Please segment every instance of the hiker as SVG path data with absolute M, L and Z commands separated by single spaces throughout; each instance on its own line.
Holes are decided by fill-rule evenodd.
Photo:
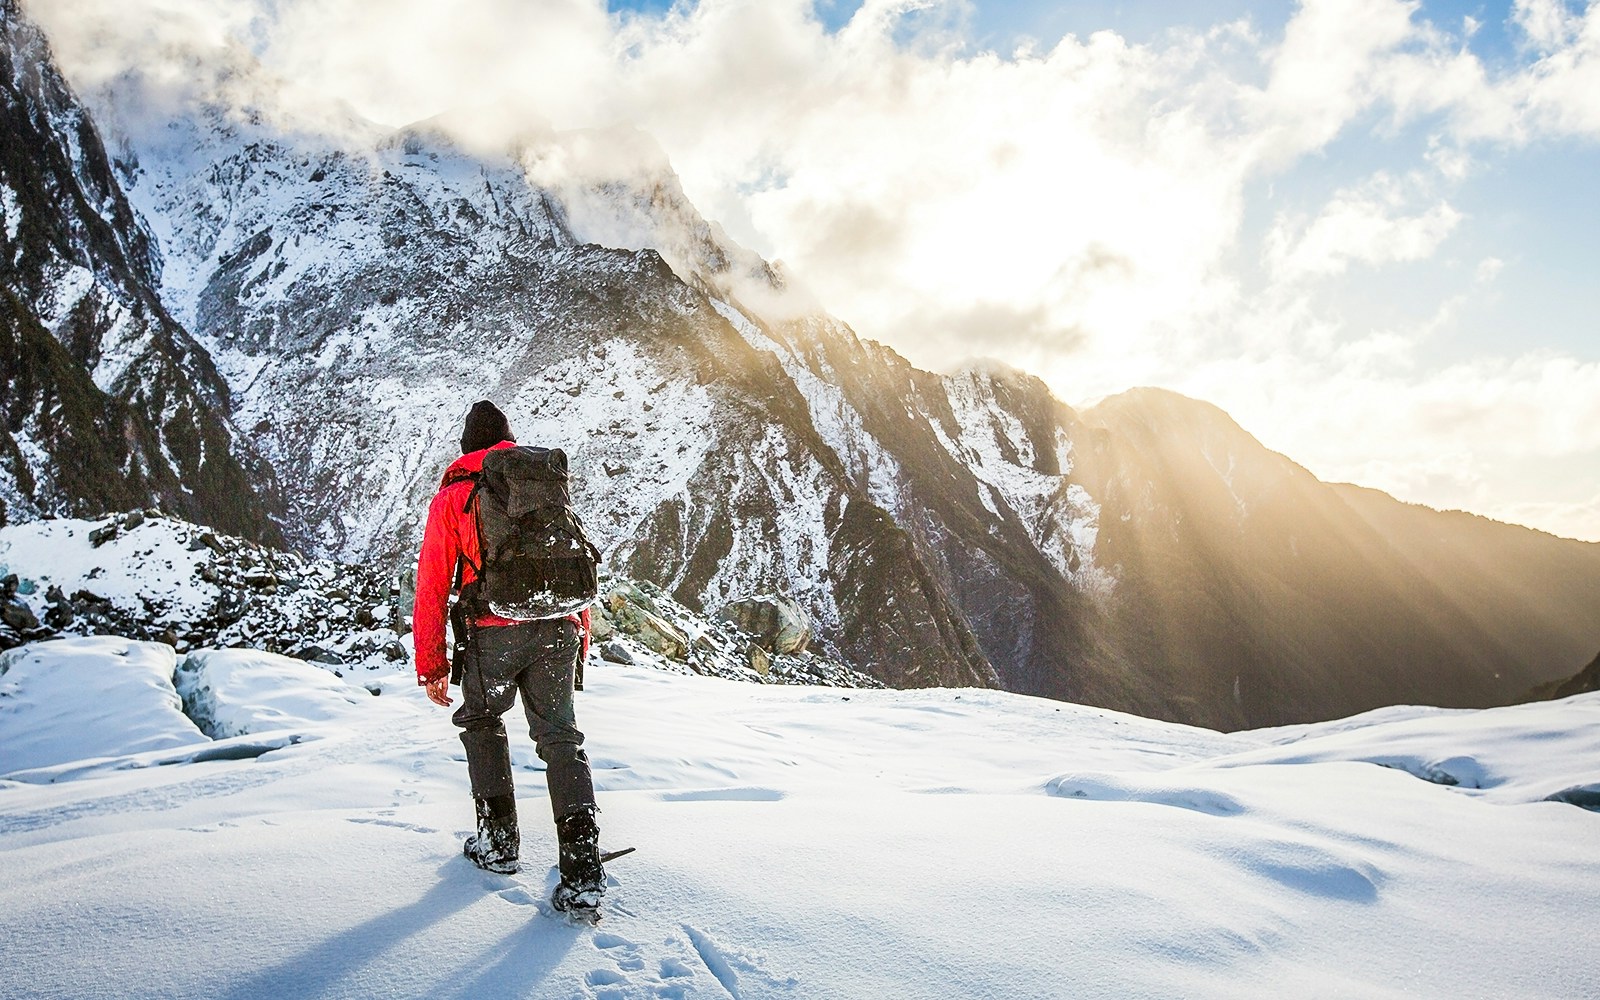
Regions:
M 560 909 L 594 909 L 604 892 L 605 880 L 598 846 L 597 805 L 583 735 L 575 725 L 574 672 L 588 645 L 588 612 L 519 622 L 489 613 L 486 605 L 468 599 L 452 620 L 467 636 L 456 635 L 456 668 L 462 703 L 452 716 L 465 748 L 470 784 L 476 807 L 477 833 L 466 839 L 462 852 L 480 868 L 501 873 L 516 872 L 520 845 L 510 752 L 502 717 L 520 691 L 531 735 L 543 760 L 558 839 L 561 881 L 551 901 Z M 489 453 L 517 446 L 506 417 L 491 401 L 476 401 L 467 416 L 460 443 L 462 456 L 451 464 L 430 506 L 418 565 L 413 627 L 419 683 L 435 704 L 450 706 L 451 666 L 446 657 L 445 626 L 452 583 L 472 596 L 481 565 L 477 481 Z

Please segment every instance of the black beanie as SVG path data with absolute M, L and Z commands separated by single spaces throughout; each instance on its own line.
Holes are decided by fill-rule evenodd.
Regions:
M 515 441 L 505 415 L 489 400 L 480 400 L 473 405 L 466 419 L 460 443 L 463 454 L 488 448 L 502 441 Z

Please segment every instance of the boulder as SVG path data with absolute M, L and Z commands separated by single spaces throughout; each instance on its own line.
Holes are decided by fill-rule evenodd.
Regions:
M 660 617 L 642 609 L 636 609 L 638 613 L 638 626 L 633 635 L 649 649 L 673 660 L 683 661 L 687 659 L 690 647 L 690 641 L 684 633 Z
M 661 610 L 652 596 L 639 585 L 627 582 L 622 582 L 610 588 L 605 599 L 606 606 L 612 610 L 617 611 L 630 604 L 644 609 L 659 616 Z
M 9 600 L 0 606 L 0 619 L 7 625 L 19 632 L 27 632 L 40 627 L 37 618 L 29 606 L 21 601 Z
M 75 619 L 75 612 L 70 601 L 66 597 L 58 585 L 51 585 L 46 592 L 46 601 L 48 606 L 45 613 L 46 622 L 53 629 L 59 630 L 68 627 Z
M 335 652 L 316 645 L 307 645 L 289 654 L 294 658 L 309 662 L 336 665 L 344 665 L 345 659 Z
M 597 618 L 605 620 L 610 629 L 605 636 L 619 633 L 632 637 L 649 649 L 672 660 L 685 661 L 689 655 L 690 639 L 684 632 L 650 609 L 655 604 L 635 586 L 624 585 L 614 589 L 607 594 L 601 613 Z M 597 634 L 596 638 L 603 641 L 605 637 Z
M 812 638 L 813 630 L 809 617 L 801 607 L 791 599 L 776 594 L 767 594 L 737 599 L 723 606 L 716 614 L 717 620 L 728 622 L 752 636 L 768 652 L 779 654 L 797 654 L 806 651 Z
M 763 647 L 756 643 L 750 643 L 746 648 L 746 655 L 749 666 L 759 675 L 765 677 L 771 673 L 772 657 Z

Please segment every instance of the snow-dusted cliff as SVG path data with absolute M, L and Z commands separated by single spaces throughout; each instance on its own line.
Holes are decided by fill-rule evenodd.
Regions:
M 159 254 L 125 198 L 92 120 L 53 65 L 46 42 L 35 28 L 20 18 L 14 0 L 0 2 L 0 235 L 0 367 L 6 385 L 0 434 L 0 515 L 15 519 L 63 510 L 79 512 L 155 502 L 250 533 L 275 535 L 272 477 L 229 423 L 226 386 L 202 350 L 170 316 L 153 288 Z

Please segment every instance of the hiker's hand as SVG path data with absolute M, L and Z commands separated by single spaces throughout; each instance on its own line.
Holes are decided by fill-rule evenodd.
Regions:
M 449 707 L 453 702 L 448 693 L 449 679 L 449 674 L 442 674 L 436 678 L 425 682 L 424 687 L 428 698 L 435 703 L 443 707 Z

